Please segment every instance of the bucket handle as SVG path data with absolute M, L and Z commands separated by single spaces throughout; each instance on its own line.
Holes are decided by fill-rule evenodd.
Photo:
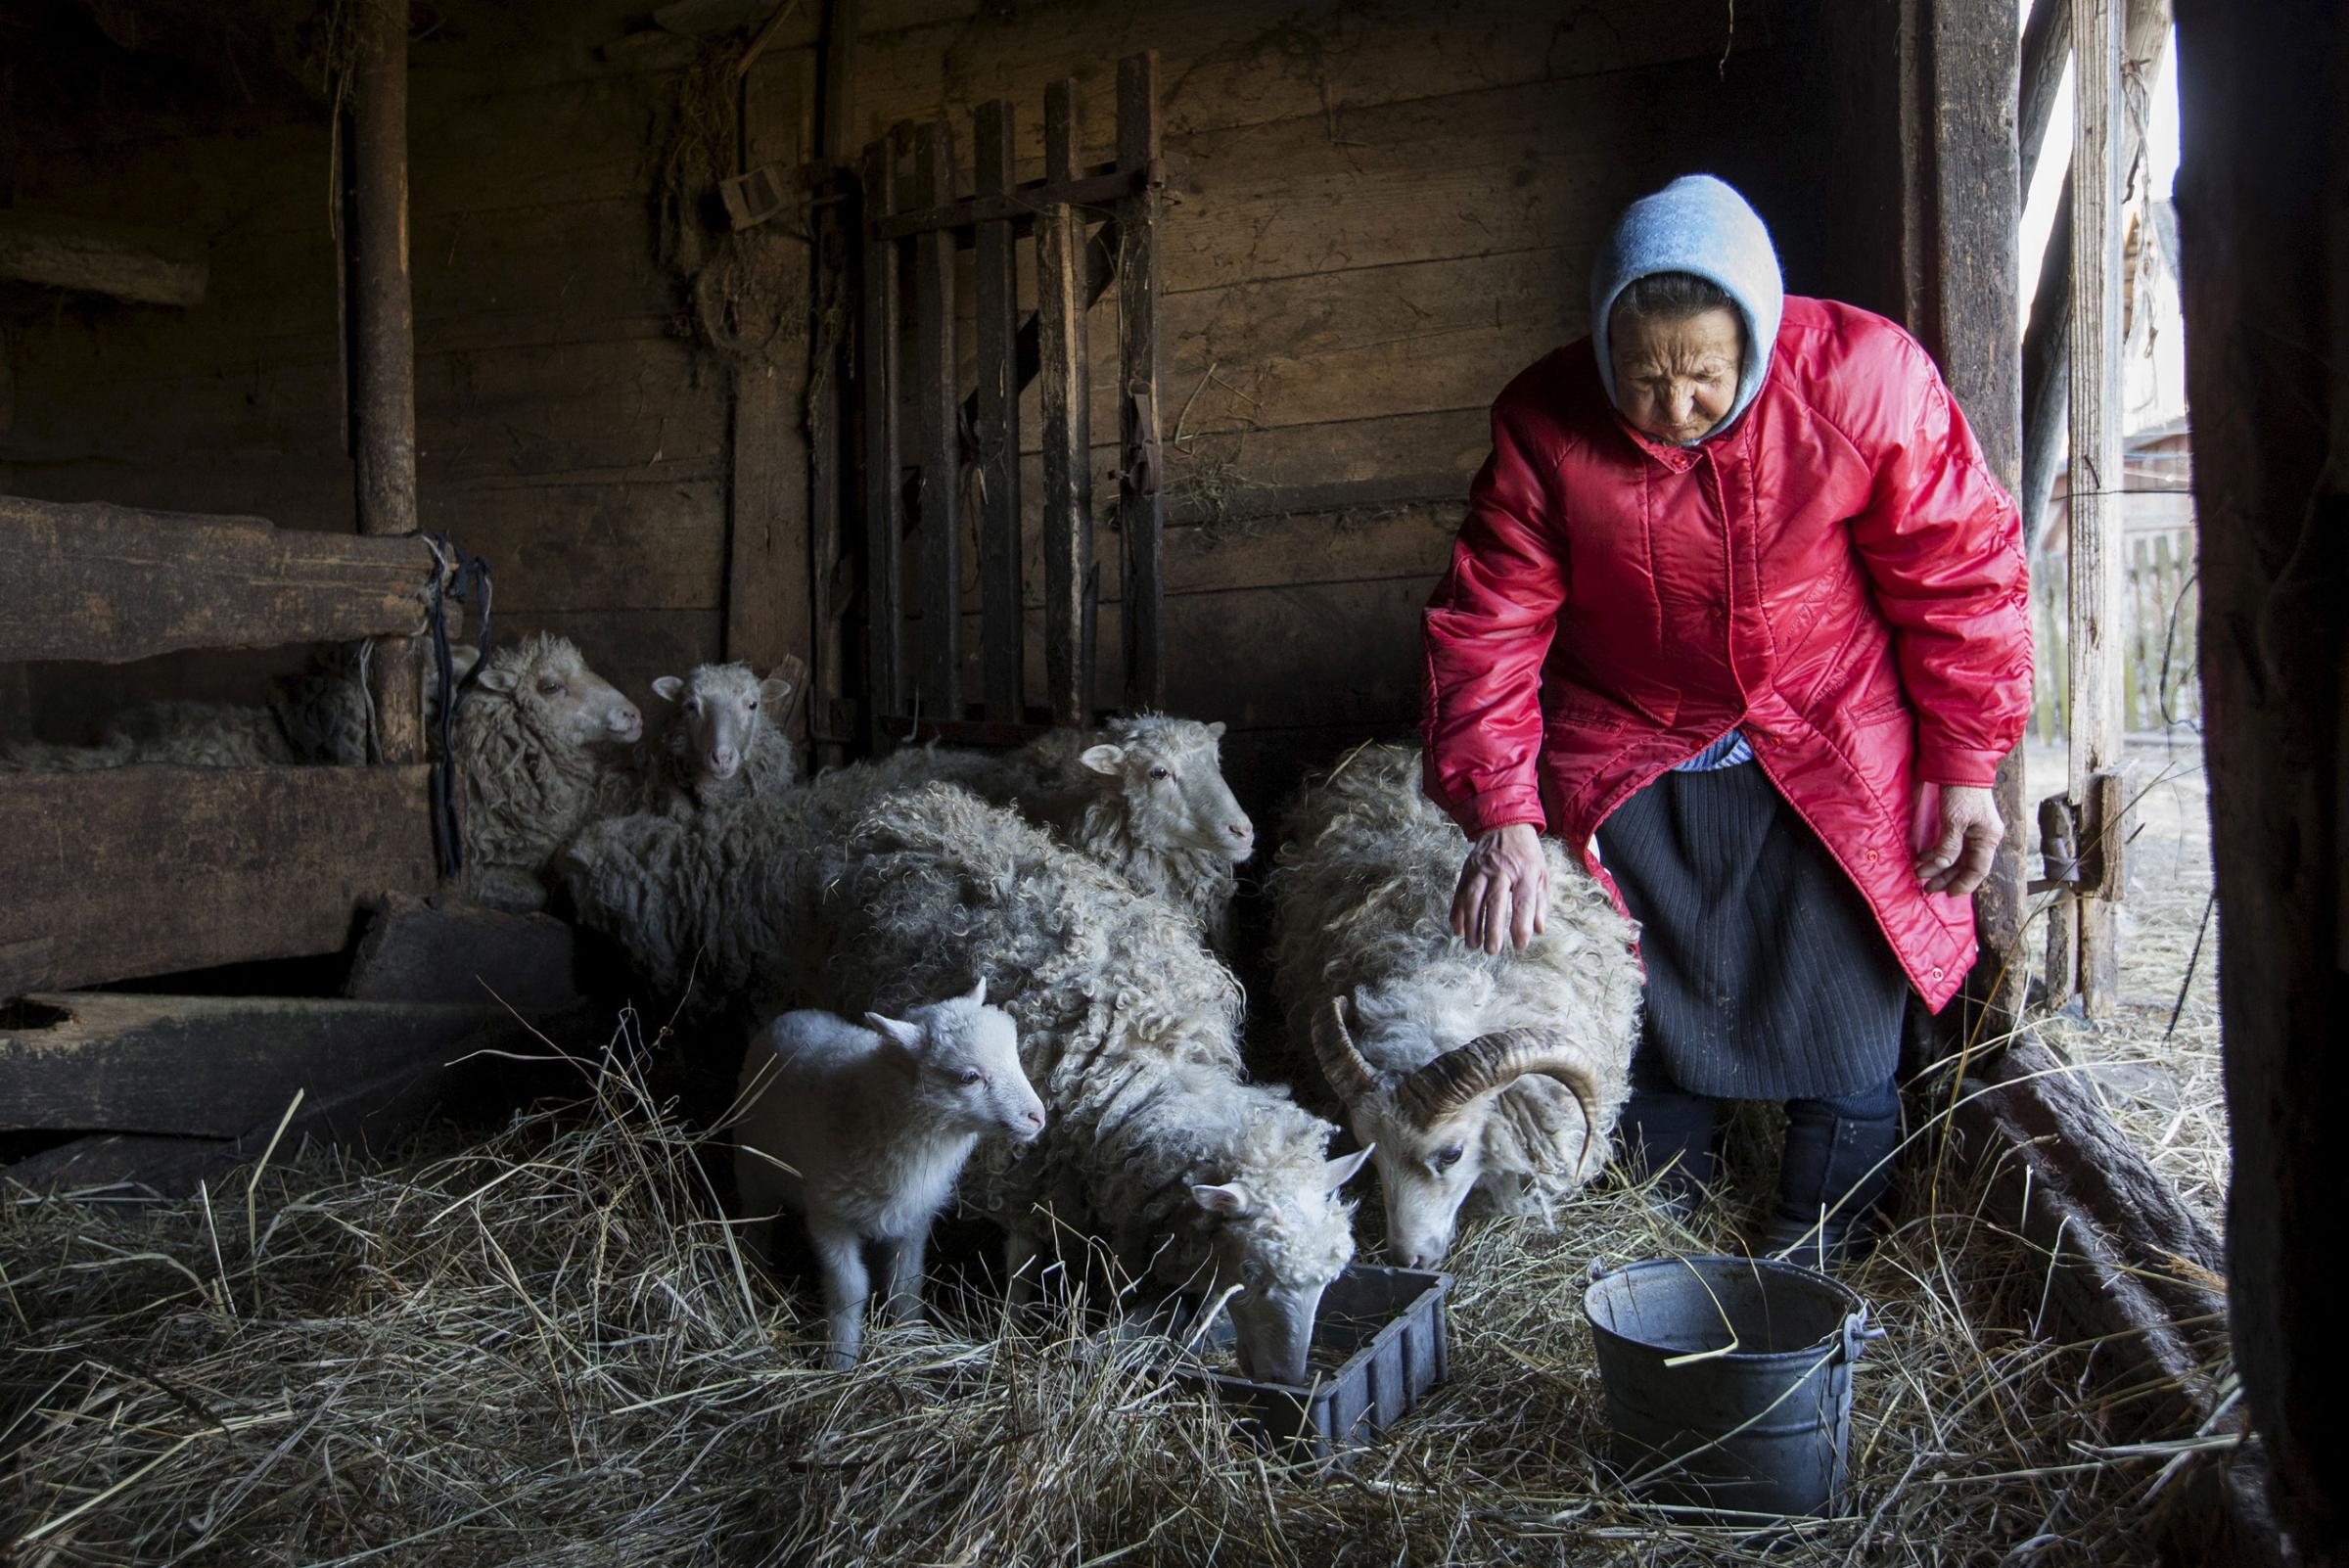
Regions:
M 1864 1300 L 1859 1307 L 1846 1317 L 1843 1326 L 1843 1343 L 1847 1361 L 1857 1360 L 1867 1345 L 1886 1336 L 1888 1329 L 1868 1321 L 1868 1306 Z

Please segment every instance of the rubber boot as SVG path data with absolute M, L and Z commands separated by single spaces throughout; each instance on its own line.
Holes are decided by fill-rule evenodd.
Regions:
M 1657 1208 L 1676 1221 L 1686 1222 L 1709 1187 L 1715 1173 L 1714 1135 L 1718 1101 L 1680 1090 L 1645 1087 L 1635 1090 L 1626 1104 L 1618 1125 L 1618 1135 L 1627 1160 L 1635 1171 L 1657 1177 L 1654 1192 Z
M 1864 1254 L 1874 1241 L 1893 1176 L 1891 1156 L 1899 1141 L 1899 1099 L 1894 1084 L 1835 1099 L 1797 1099 L 1787 1103 L 1788 1125 L 1780 1171 L 1778 1198 L 1765 1225 L 1759 1252 L 1821 1270 L 1839 1268 Z

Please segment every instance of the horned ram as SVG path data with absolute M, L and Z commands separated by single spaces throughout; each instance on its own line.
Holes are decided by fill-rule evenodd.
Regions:
M 1434 1267 L 1449 1251 L 1464 1204 L 1502 1213 L 1542 1212 L 1601 1170 L 1627 1088 L 1640 983 L 1632 926 L 1555 840 L 1545 840 L 1551 902 L 1544 928 L 1526 948 L 1489 955 L 1452 936 L 1448 914 L 1469 841 L 1421 792 L 1418 749 L 1377 744 L 1358 750 L 1327 776 L 1310 782 L 1287 817 L 1275 874 L 1274 973 L 1293 1038 L 1310 1038 L 1322 1076 L 1359 1142 L 1375 1145 L 1391 1254 L 1409 1267 Z

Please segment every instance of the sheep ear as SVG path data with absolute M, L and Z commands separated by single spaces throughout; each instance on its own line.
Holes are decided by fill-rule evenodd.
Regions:
M 1117 745 L 1104 743 L 1089 748 L 1081 754 L 1079 761 L 1086 767 L 1100 774 L 1113 775 L 1119 771 L 1125 756 L 1123 749 Z
M 516 687 L 517 673 L 512 666 L 500 666 L 493 663 L 481 670 L 477 683 L 482 688 L 495 692 L 512 692 Z
M 982 976 L 975 987 L 967 995 L 965 999 L 973 1005 L 984 1005 L 987 998 L 987 980 Z
M 1350 1155 L 1326 1161 L 1323 1174 L 1325 1191 L 1334 1192 L 1343 1186 L 1369 1159 L 1375 1148 L 1375 1142 Z
M 920 1027 L 908 1022 L 892 1019 L 880 1014 L 867 1011 L 863 1016 L 865 1025 L 881 1034 L 911 1054 L 920 1056 L 925 1035 Z
M 651 688 L 656 695 L 664 700 L 673 704 L 681 701 L 685 688 L 683 678 L 673 675 L 663 675 L 653 680 Z
M 771 676 L 760 683 L 759 694 L 761 701 L 770 706 L 780 704 L 789 696 L 793 689 L 791 681 L 779 676 Z
M 1243 1216 L 1251 1212 L 1256 1205 L 1247 1190 L 1236 1184 L 1199 1184 L 1192 1187 L 1192 1195 L 1202 1209 L 1211 1214 L 1229 1217 Z
M 1226 733 L 1226 724 L 1222 721 L 1211 721 L 1205 726 L 1211 738 L 1219 740 Z

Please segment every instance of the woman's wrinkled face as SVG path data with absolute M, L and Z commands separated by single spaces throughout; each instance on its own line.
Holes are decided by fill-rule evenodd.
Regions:
M 1686 319 L 1671 320 L 1635 316 L 1618 311 L 1610 322 L 1610 345 L 1618 407 L 1631 424 L 1656 439 L 1685 443 L 1702 439 L 1727 417 L 1734 403 L 1741 367 L 1744 337 L 1741 318 L 1731 309 L 1716 308 Z

